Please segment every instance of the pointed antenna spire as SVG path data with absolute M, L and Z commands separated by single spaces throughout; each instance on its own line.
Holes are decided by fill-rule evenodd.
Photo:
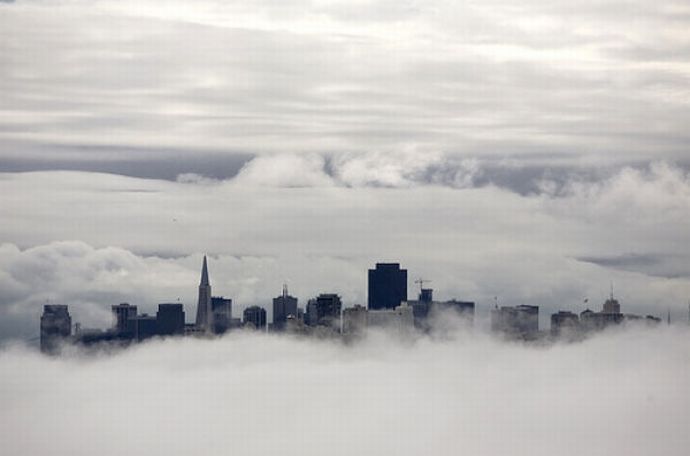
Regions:
M 286 283 L 284 283 L 283 286 L 283 290 L 282 294 L 283 298 L 286 298 L 288 295 L 288 287 Z
M 670 307 L 667 312 L 668 312 L 667 315 L 667 323 L 670 327 L 671 321 Z
M 613 283 L 611 280 L 610 287 L 610 299 L 613 300 L 614 298 Z
M 207 259 L 206 255 L 204 255 L 203 262 L 201 279 L 200 286 L 206 286 L 210 285 L 208 276 Z

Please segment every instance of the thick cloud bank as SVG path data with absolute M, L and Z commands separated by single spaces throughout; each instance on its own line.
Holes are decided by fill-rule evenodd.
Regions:
M 16 346 L 0 351 L 0 426 L 4 452 L 17 456 L 42 454 L 67 455 L 237 454 L 334 455 L 458 455 L 686 455 L 690 444 L 686 427 L 690 417 L 690 370 L 690 333 L 684 328 L 661 327 L 654 329 L 630 328 L 601 335 L 580 343 L 538 348 L 495 341 L 478 334 L 462 334 L 451 340 L 422 340 L 403 342 L 377 334 L 355 346 L 242 333 L 213 341 L 187 339 L 155 341 L 116 354 L 49 358 Z

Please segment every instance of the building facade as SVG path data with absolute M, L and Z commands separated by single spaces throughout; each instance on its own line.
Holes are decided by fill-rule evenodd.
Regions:
M 53 354 L 58 352 L 61 344 L 67 340 L 71 335 L 72 329 L 72 320 L 67 305 L 45 305 L 43 313 L 40 320 L 40 347 L 42 352 L 49 354 Z
M 372 310 L 389 309 L 394 309 L 407 299 L 407 270 L 400 268 L 400 264 L 396 263 L 377 263 L 375 269 L 368 270 L 368 309 Z
M 281 295 L 273 299 L 273 327 L 275 331 L 284 331 L 288 316 L 298 317 L 298 299 L 288 294 L 287 285 L 283 285 L 283 290 Z

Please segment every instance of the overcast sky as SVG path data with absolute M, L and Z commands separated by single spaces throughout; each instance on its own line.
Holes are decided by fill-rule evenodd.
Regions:
M 157 303 L 182 299 L 193 316 L 202 254 L 207 253 L 214 293 L 234 298 L 236 312 L 251 304 L 267 305 L 285 281 L 302 302 L 320 292 L 339 292 L 347 305 L 366 302 L 366 269 L 378 261 L 401 261 L 412 277 L 430 278 L 437 297 L 476 300 L 480 323 L 497 295 L 500 304 L 540 304 L 543 321 L 555 309 L 583 310 L 584 298 L 597 311 L 613 283 L 624 311 L 687 320 L 690 280 L 690 7 L 686 1 L 386 1 L 23 1 L 0 1 L 0 337 L 35 338 L 41 306 L 47 301 L 70 304 L 74 318 L 89 326 L 107 326 L 109 305 L 125 300 L 153 312 Z

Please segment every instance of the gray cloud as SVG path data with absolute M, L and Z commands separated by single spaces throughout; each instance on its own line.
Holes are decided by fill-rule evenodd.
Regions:
M 688 107 L 684 101 L 688 76 L 682 59 L 668 60 L 665 54 L 682 55 L 687 44 L 687 15 L 681 3 L 665 0 L 652 8 L 642 0 L 614 4 L 525 1 L 518 7 L 501 2 L 451 4 L 447 2 L 377 2 L 320 4 L 256 2 L 248 4 L 168 2 L 166 10 L 154 3 L 142 2 L 136 8 L 125 2 L 65 2 L 58 16 L 43 2 L 23 2 L 6 9 L 2 22 L 0 141 L 6 151 L 8 144 L 90 144 L 131 148 L 178 148 L 194 154 L 199 148 L 255 154 L 270 152 L 367 153 L 372 150 L 388 153 L 413 148 L 482 157 L 542 153 L 569 157 L 575 164 L 682 159 L 686 156 Z M 633 63 L 611 54 L 632 47 L 646 52 Z

